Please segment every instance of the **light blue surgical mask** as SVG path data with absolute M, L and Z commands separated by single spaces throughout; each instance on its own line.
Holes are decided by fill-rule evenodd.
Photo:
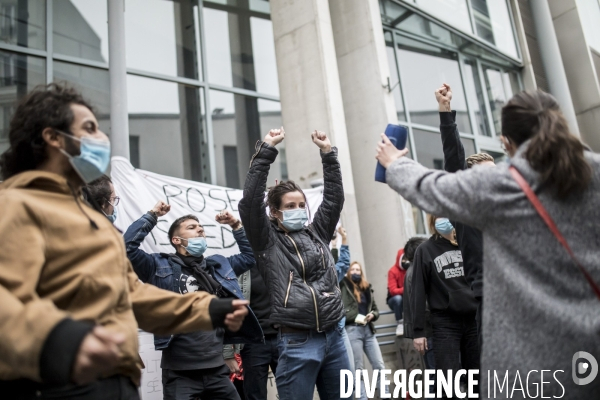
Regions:
M 435 222 L 435 227 L 436 229 L 440 234 L 445 235 L 450 234 L 454 229 L 453 225 L 450 222 L 447 218 L 437 218 Z
M 189 253 L 193 256 L 199 257 L 203 255 L 207 248 L 207 243 L 205 238 L 203 237 L 190 238 L 186 239 L 179 237 L 179 239 L 188 241 L 188 247 L 184 246 L 188 253 Z
M 106 217 L 107 217 L 110 222 L 114 224 L 117 218 L 117 211 L 116 207 L 113 207 L 113 212 L 111 215 L 107 215 L 107 214 L 103 212 Z
M 301 230 L 304 226 L 308 220 L 307 212 L 305 208 L 299 208 L 291 210 L 280 210 L 283 215 L 283 220 L 281 223 L 285 229 L 292 232 Z
M 83 181 L 87 184 L 102 176 L 108 168 L 111 153 L 110 146 L 110 142 L 96 139 L 86 136 L 79 138 L 57 130 L 58 133 L 80 142 L 80 154 L 75 156 L 71 155 L 61 148 L 60 151 L 68 157 L 71 164 Z

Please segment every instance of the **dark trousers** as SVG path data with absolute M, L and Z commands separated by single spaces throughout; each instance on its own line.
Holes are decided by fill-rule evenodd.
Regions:
M 118 400 L 140 400 L 138 390 L 129 377 L 118 375 L 109 378 L 103 379 L 88 385 L 78 386 L 71 384 L 58 386 L 42 385 L 29 380 L 7 381 L 0 381 L 0 398 L 4 399 L 19 400 L 36 400 L 40 399 L 67 400 L 103 400 L 107 399 Z
M 476 316 L 476 320 L 478 336 L 478 341 L 480 355 L 482 351 L 483 341 L 482 321 L 483 315 L 483 298 L 478 298 L 479 300 L 479 304 L 477 310 Z
M 433 329 L 433 339 L 435 362 L 435 369 L 445 371 L 451 369 L 454 375 L 460 369 L 480 369 L 480 356 L 478 344 L 477 325 L 475 319 L 475 314 L 461 315 L 444 312 L 431 313 L 431 318 Z
M 267 395 L 268 373 L 270 367 L 275 377 L 279 356 L 277 334 L 265 335 L 265 344 L 245 344 L 241 351 L 242 363 L 244 371 L 244 390 L 246 400 L 267 400 Z
M 219 367 L 197 370 L 178 370 L 162 369 L 162 377 L 164 400 L 194 400 L 198 399 L 203 400 L 240 400 L 237 390 L 229 378 L 230 374 L 229 368 L 224 364 Z

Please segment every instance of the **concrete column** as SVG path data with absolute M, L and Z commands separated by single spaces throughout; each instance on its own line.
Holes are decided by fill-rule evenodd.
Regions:
M 516 33 L 521 51 L 521 55 L 524 66 L 521 75 L 525 90 L 536 90 L 537 85 L 534 68 L 529 46 L 527 40 L 527 32 L 533 28 L 524 24 L 522 11 L 520 6 L 518 0 L 511 0 L 510 4 L 513 13 Z M 527 16 L 530 14 L 529 10 L 524 10 Z
M 386 185 L 374 181 L 376 143 L 388 123 L 397 123 L 397 116 L 393 96 L 384 86 L 390 76 L 379 8 L 377 0 L 329 0 L 339 73 L 352 165 L 352 172 L 357 191 L 357 207 L 361 229 L 368 279 L 375 289 L 375 296 L 380 308 L 386 310 L 387 271 L 395 262 L 397 252 L 414 233 L 414 225 L 411 205 Z
M 125 20 L 124 15 L 125 9 L 124 0 L 108 0 L 109 66 L 110 90 L 110 101 L 111 139 L 112 155 L 130 158 L 129 147 L 128 112 L 127 103 L 127 87 L 126 64 L 125 39 Z
M 575 111 L 563 62 L 549 6 L 547 0 L 531 0 L 530 3 L 543 65 L 547 75 L 548 83 L 551 93 L 555 96 L 559 103 L 573 133 L 579 135 L 579 130 Z
M 598 126 L 600 122 L 600 86 L 599 79 L 586 38 L 581 18 L 582 10 L 578 9 L 576 0 L 549 0 L 550 11 L 552 15 L 553 22 L 564 67 L 573 99 L 573 104 L 583 141 L 592 147 L 593 151 L 600 152 L 600 134 L 598 134 Z
M 275 44 L 283 122 L 286 133 L 286 152 L 289 177 L 307 189 L 311 181 L 322 177 L 322 169 L 318 148 L 311 142 L 310 133 L 316 129 L 326 132 L 334 145 L 338 147 L 343 179 L 345 202 L 342 221 L 349 234 L 349 242 L 352 260 L 363 261 L 363 250 L 362 241 L 365 237 L 359 224 L 352 165 L 346 131 L 346 127 L 329 8 L 328 0 L 279 0 L 271 2 L 271 15 Z

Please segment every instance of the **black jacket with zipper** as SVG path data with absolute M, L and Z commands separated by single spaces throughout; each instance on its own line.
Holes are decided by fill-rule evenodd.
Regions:
M 342 300 L 344 305 L 346 317 L 346 325 L 350 325 L 354 324 L 356 318 L 359 313 L 359 304 L 354 294 L 353 283 L 346 277 L 344 277 L 341 282 Z M 370 283 L 368 288 L 365 292 L 365 297 L 367 301 L 367 314 L 370 313 L 375 317 L 368 323 L 370 329 L 372 333 L 375 333 L 375 328 L 373 322 L 379 318 L 379 311 L 373 295 L 374 292 Z
M 482 298 L 483 276 L 483 240 L 481 231 L 477 229 L 459 222 L 451 221 L 456 231 L 458 245 L 462 253 L 464 262 L 464 266 L 466 277 L 476 297 Z M 465 153 L 455 121 L 456 110 L 451 112 L 440 112 L 440 129 L 442 138 L 444 157 L 444 167 L 445 171 L 454 173 L 458 171 L 467 169 L 467 164 L 465 158 Z
M 257 146 L 257 151 L 253 157 L 244 187 L 243 197 L 239 204 L 239 212 L 256 259 L 257 265 L 271 296 L 271 321 L 274 326 L 285 326 L 300 329 L 314 329 L 324 331 L 333 328 L 343 316 L 343 306 L 334 261 L 328 246 L 336 227 L 344 202 L 344 197 L 340 167 L 337 157 L 337 148 L 328 153 L 321 153 L 324 177 L 323 201 L 316 212 L 312 223 L 300 231 L 286 232 L 267 216 L 264 195 L 270 166 L 275 160 L 278 153 L 276 148 L 261 141 Z
M 474 318 L 478 303 L 465 277 L 461 251 L 448 240 L 436 234 L 417 248 L 413 263 L 413 272 L 411 294 L 412 314 L 414 338 L 425 337 L 426 317 L 426 299 L 432 313 L 443 312 L 466 315 L 472 314 Z

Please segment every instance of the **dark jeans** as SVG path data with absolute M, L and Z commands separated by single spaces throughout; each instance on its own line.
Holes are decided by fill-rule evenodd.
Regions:
M 446 371 L 450 369 L 454 373 L 461 369 L 480 369 L 480 357 L 478 344 L 477 327 L 475 319 L 475 314 L 461 315 L 444 312 L 431 312 L 431 318 L 433 329 L 433 339 L 435 362 L 435 366 L 437 370 Z
M 425 368 L 435 370 L 436 368 L 434 352 L 433 339 L 431 338 L 427 338 L 427 342 L 428 350 L 425 352 L 424 357 Z M 434 383 L 427 388 L 429 389 L 428 393 L 435 393 L 436 384 L 434 378 Z
M 25 379 L 16 381 L 0 381 L 0 398 L 19 400 L 48 399 L 59 400 L 103 400 L 107 399 L 122 400 L 140 400 L 139 396 L 138 389 L 128 377 L 119 375 L 112 377 L 103 379 L 88 385 L 78 386 L 72 384 L 57 386 L 43 385 Z
M 197 370 L 178 370 L 162 369 L 162 377 L 164 400 L 193 400 L 197 399 L 204 400 L 240 400 L 237 390 L 229 378 L 230 374 L 229 368 L 225 364 L 220 367 Z
M 391 310 L 393 310 L 395 315 L 396 321 L 402 320 L 403 316 L 403 296 L 401 295 L 396 295 L 391 297 L 387 300 L 387 303 Z
M 241 352 L 242 362 L 244 373 L 244 390 L 246 400 L 267 400 L 267 394 L 268 372 L 270 367 L 275 377 L 279 355 L 277 334 L 272 335 L 265 335 L 265 344 L 245 344 Z

